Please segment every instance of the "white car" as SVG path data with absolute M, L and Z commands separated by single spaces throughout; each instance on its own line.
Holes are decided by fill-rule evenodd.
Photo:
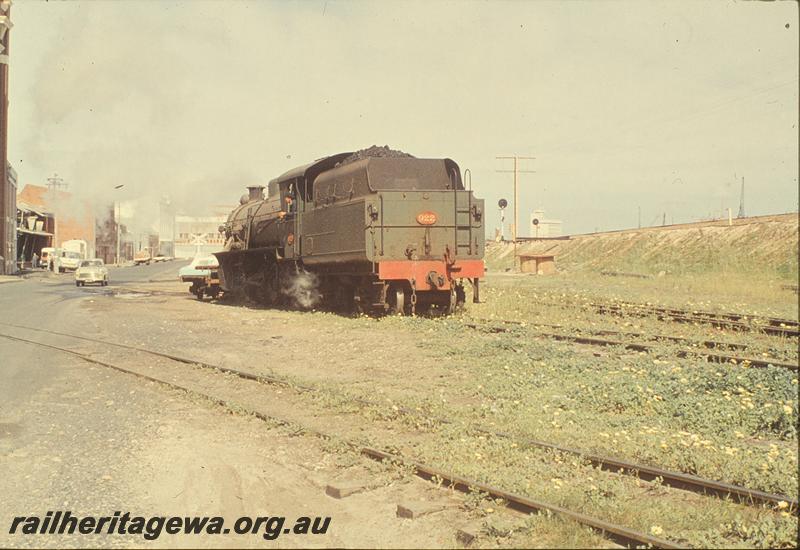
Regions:
M 102 286 L 107 286 L 108 282 L 108 271 L 102 259 L 91 259 L 81 261 L 79 266 L 75 273 L 75 282 L 76 286 L 83 286 L 88 283 L 98 283 Z

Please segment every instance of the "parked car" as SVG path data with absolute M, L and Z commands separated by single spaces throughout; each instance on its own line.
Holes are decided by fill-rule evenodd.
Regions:
M 79 252 L 62 250 L 59 260 L 59 265 L 58 272 L 64 272 L 68 270 L 77 270 L 80 266 L 82 261 L 84 260 Z
M 75 280 L 76 286 L 83 286 L 88 283 L 98 283 L 102 286 L 108 286 L 108 271 L 102 259 L 92 259 L 81 261 L 79 266 L 75 273 Z
M 153 257 L 152 261 L 156 263 L 163 262 L 165 262 L 169 259 L 165 256 L 161 255 L 156 255 L 158 256 Z

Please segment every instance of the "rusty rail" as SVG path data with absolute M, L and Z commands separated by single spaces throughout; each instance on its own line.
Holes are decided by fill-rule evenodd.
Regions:
M 742 357 L 719 353 L 713 353 L 691 350 L 679 350 L 674 355 L 679 358 L 686 358 L 693 357 L 704 358 L 707 362 L 720 363 L 746 364 L 752 367 L 763 368 L 771 366 L 796 371 L 800 370 L 800 365 L 793 363 L 787 363 L 770 358 L 748 357 Z M 653 345 L 647 344 L 604 339 L 586 336 L 581 336 L 565 334 L 549 333 L 537 331 L 535 335 L 550 339 L 604 347 L 619 346 L 631 351 L 648 352 L 655 350 Z M 475 329 L 485 329 L 493 333 L 513 332 L 509 328 L 500 326 L 482 325 L 474 323 L 465 323 L 464 326 Z
M 685 344 L 692 346 L 701 346 L 710 349 L 726 348 L 738 350 L 747 350 L 749 345 L 741 343 L 714 341 L 716 340 L 694 340 L 689 338 L 671 335 L 655 334 L 650 335 L 644 333 L 628 331 L 617 331 L 605 329 L 593 329 L 573 328 L 579 332 L 583 332 L 594 335 L 604 335 L 623 336 L 637 338 L 654 341 L 666 341 Z M 527 322 L 501 319 L 473 318 L 473 320 L 487 323 L 498 322 L 503 324 L 519 326 L 523 328 L 529 326 L 553 328 L 560 329 L 564 328 L 564 325 L 549 324 L 536 322 Z
M 766 317 L 749 316 L 742 314 L 703 312 L 628 303 L 606 304 L 590 303 L 586 306 L 593 308 L 600 313 L 625 314 L 631 314 L 640 316 L 655 315 L 658 319 L 683 323 L 699 323 L 711 325 L 716 328 L 720 328 L 743 331 L 760 331 L 769 335 L 789 337 L 795 337 L 800 336 L 800 326 L 797 321 L 785 319 Z
M 644 545 L 654 548 L 685 548 L 684 546 L 621 526 L 617 525 L 549 503 L 535 500 L 488 485 L 461 477 L 448 472 L 372 448 L 364 447 L 361 452 L 368 457 L 380 461 L 394 461 L 406 466 L 413 467 L 416 475 L 428 480 L 442 480 L 450 487 L 462 492 L 481 491 L 492 497 L 504 500 L 509 508 L 528 514 L 538 513 L 544 511 L 572 520 L 589 527 L 617 543 L 633 547 Z

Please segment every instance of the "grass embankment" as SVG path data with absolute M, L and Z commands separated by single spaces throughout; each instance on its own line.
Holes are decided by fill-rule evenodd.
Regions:
M 700 224 L 573 236 L 570 240 L 522 243 L 517 246 L 517 254 L 555 254 L 560 270 L 567 272 L 591 272 L 610 271 L 651 275 L 662 274 L 672 276 L 699 275 L 744 275 L 757 278 L 758 284 L 772 280 L 796 284 L 798 275 L 798 218 L 796 213 L 765 218 L 736 220 L 733 226 L 716 223 L 705 225 Z M 487 250 L 486 259 L 489 270 L 504 271 L 514 265 L 513 245 L 506 243 L 491 243 Z

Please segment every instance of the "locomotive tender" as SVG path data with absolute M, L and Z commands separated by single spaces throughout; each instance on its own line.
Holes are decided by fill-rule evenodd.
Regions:
M 243 292 L 251 299 L 270 304 L 286 303 L 300 291 L 305 292 L 310 306 L 320 300 L 325 306 L 352 308 L 367 312 L 419 313 L 434 307 L 450 313 L 465 302 L 465 281 L 471 283 L 474 302 L 479 300 L 479 280 L 484 274 L 483 200 L 475 199 L 471 190 L 465 190 L 458 165 L 450 159 L 420 159 L 408 156 L 364 156 L 362 152 L 332 155 L 289 171 L 270 182 L 266 199 L 261 186 L 252 186 L 219 230 L 225 234 L 225 251 L 216 254 L 220 264 L 220 282 L 224 292 Z

